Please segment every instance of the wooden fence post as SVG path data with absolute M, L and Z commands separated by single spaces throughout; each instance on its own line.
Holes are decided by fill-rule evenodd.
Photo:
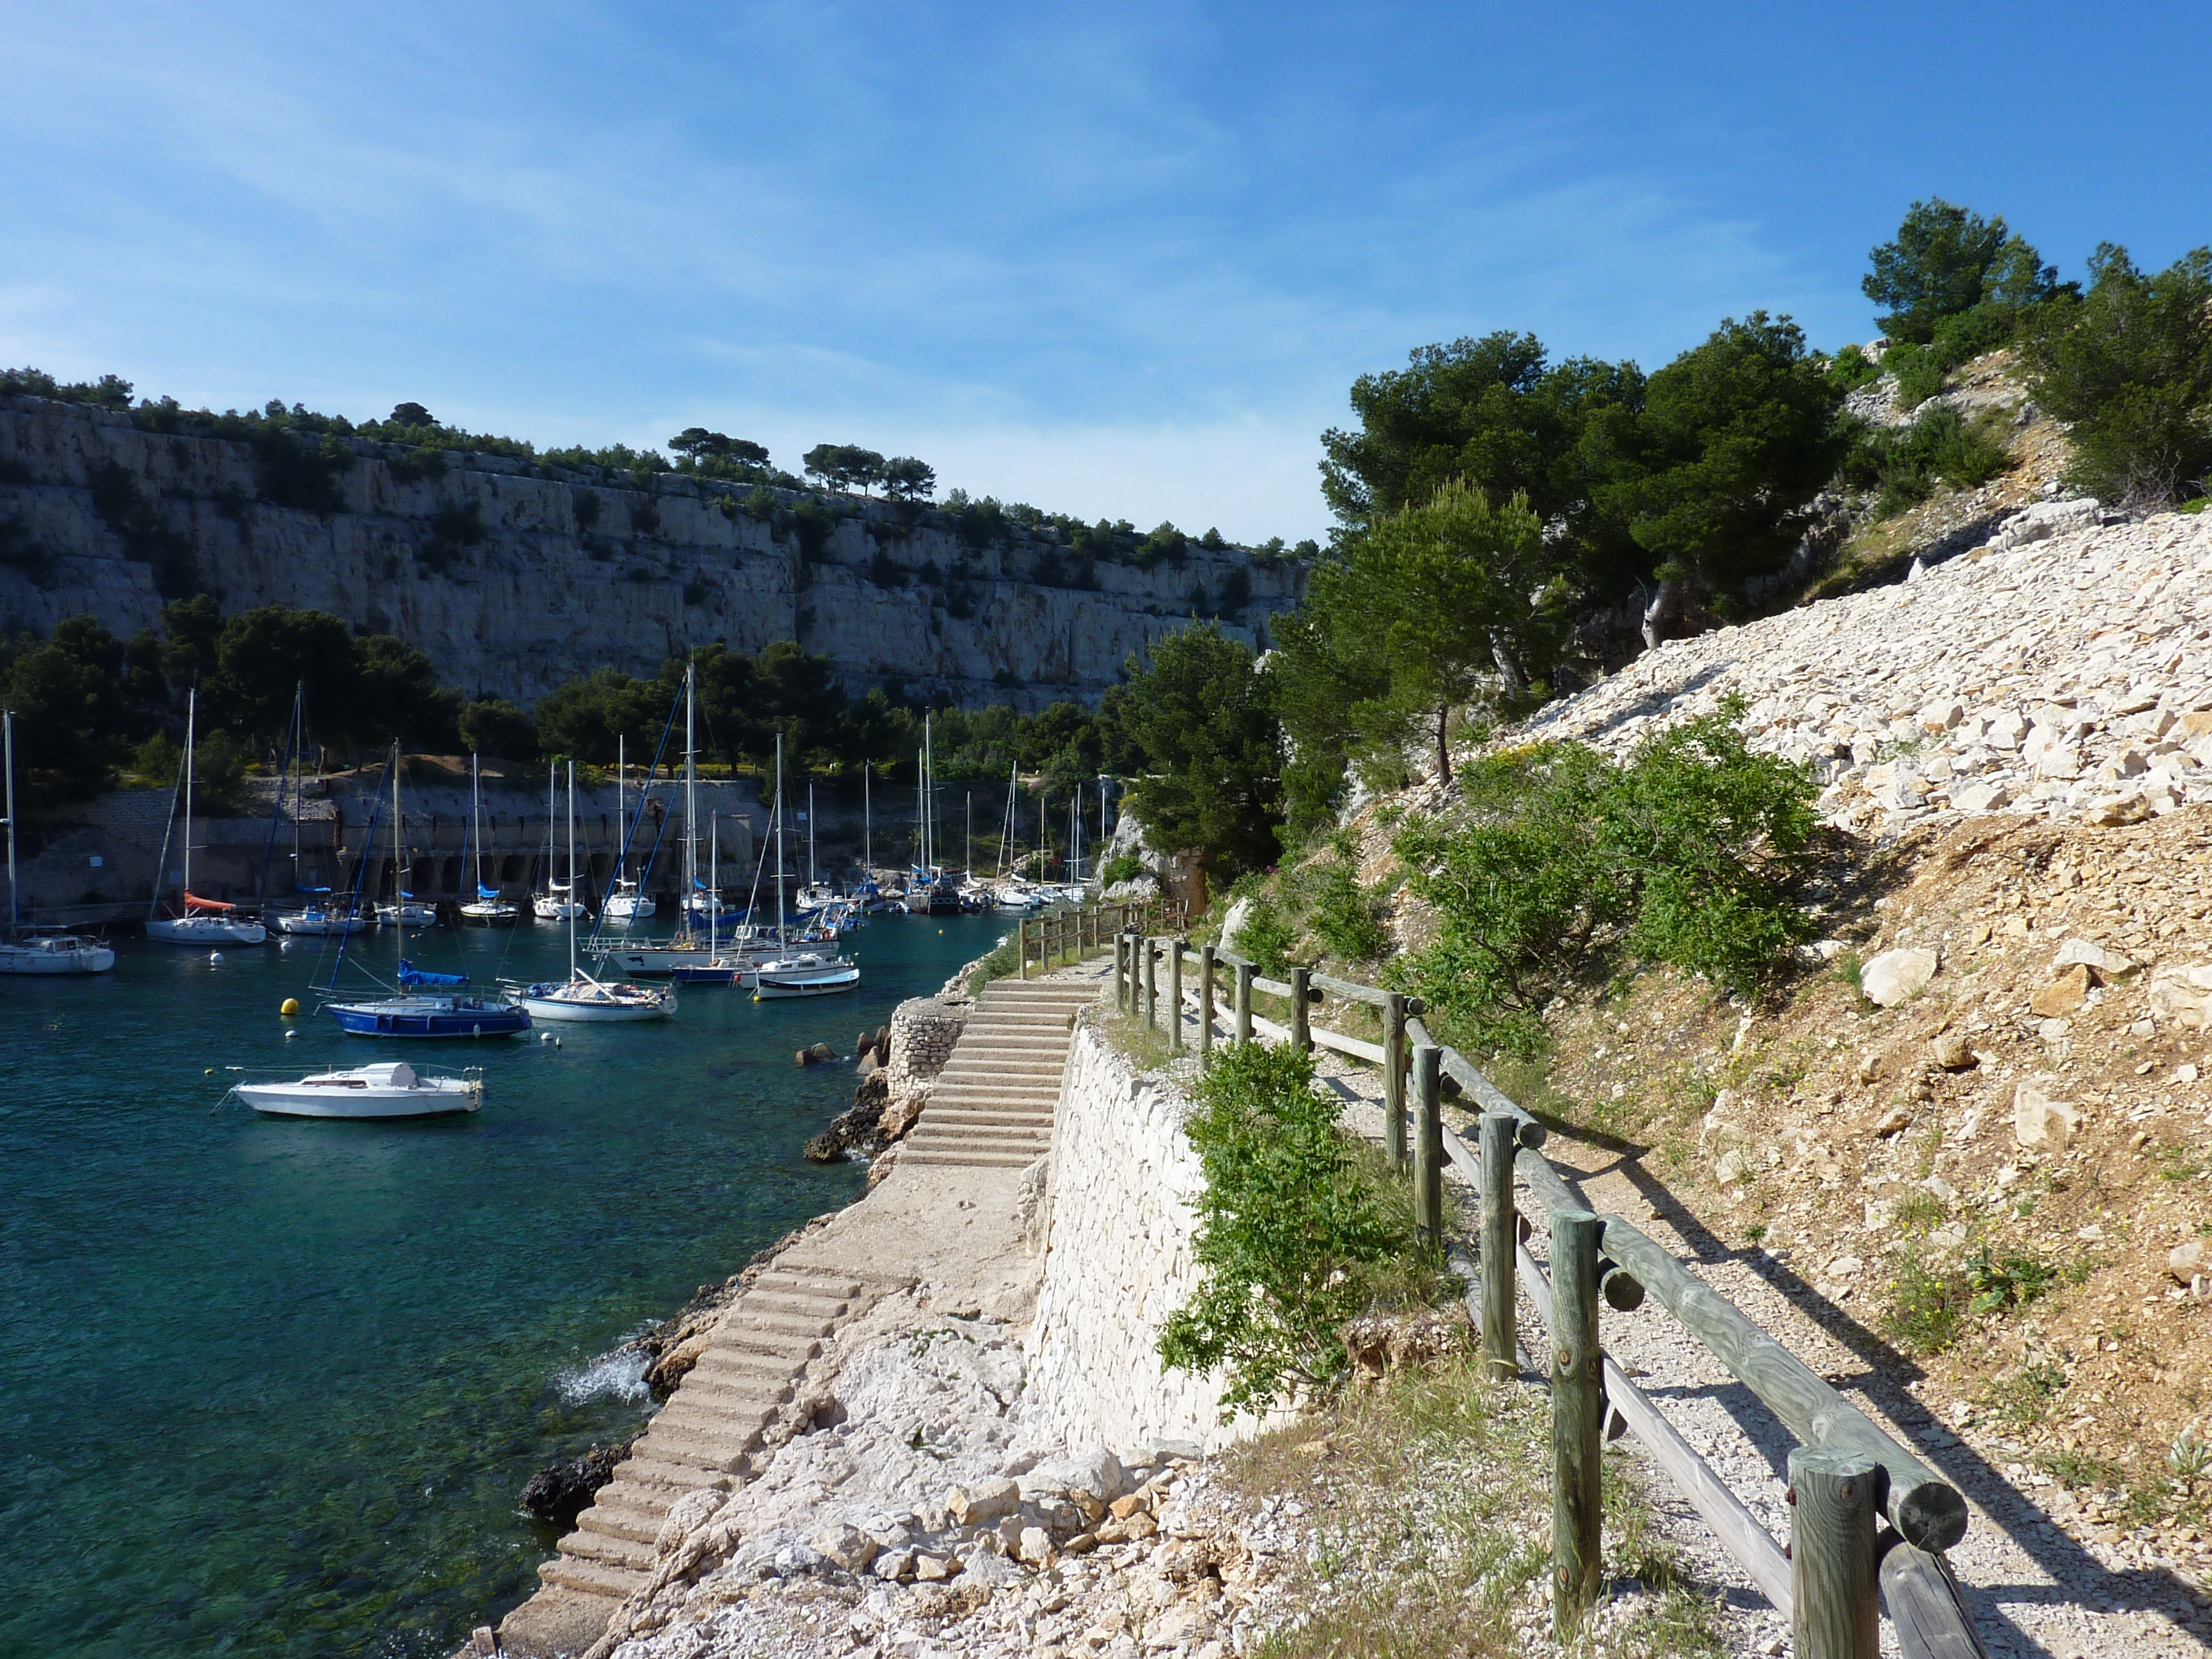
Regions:
M 1881 1469 L 1873 1460 L 1851 1450 L 1800 1446 L 1789 1454 L 1790 1498 L 1794 1505 L 1791 1534 L 1793 1652 L 1798 1659 L 1875 1659 L 1879 1652 L 1878 1577 L 1874 1544 Z
M 1020 980 L 1026 981 L 1030 978 L 1029 965 L 1029 922 L 1026 917 L 1018 920 L 1017 939 Z
M 1309 1000 L 1311 971 L 1309 967 L 1294 967 L 1291 972 L 1291 1011 L 1289 1022 L 1291 1045 L 1302 1052 L 1311 1053 L 1313 1047 L 1310 1033 Z
M 1402 994 L 1390 993 L 1385 1002 L 1383 1037 L 1386 1131 L 1386 1152 L 1389 1166 L 1395 1170 L 1405 1169 L 1407 1160 L 1406 1120 L 1406 998 Z
M 1182 995 L 1183 957 L 1188 941 L 1181 937 L 1176 937 L 1169 941 L 1169 970 L 1168 1026 L 1170 1053 L 1181 1053 L 1183 1048 Z
M 1255 968 L 1248 961 L 1237 963 L 1234 1000 L 1235 1022 L 1235 1040 L 1239 1043 L 1249 1043 L 1252 1039 L 1252 981 Z
M 1210 1054 L 1212 1036 L 1212 1030 L 1217 962 L 1215 945 L 1209 943 L 1201 945 L 1200 951 L 1200 1012 L 1197 1045 L 1202 1060 Z
M 1510 1381 L 1518 1376 L 1516 1337 L 1514 1159 L 1517 1152 L 1516 1121 L 1506 1114 L 1486 1112 L 1481 1117 L 1480 1138 L 1481 1192 L 1480 1263 L 1482 1277 L 1482 1340 L 1487 1373 L 1495 1381 Z
M 1146 1024 L 1148 1030 L 1158 1030 L 1158 951 L 1156 943 L 1148 934 L 1142 938 L 1141 951 L 1143 960 L 1143 984 Z
M 1445 1242 L 1443 1228 L 1442 1177 L 1443 1149 L 1441 1113 L 1443 1049 L 1431 1044 L 1416 1047 L 1413 1058 L 1417 1124 L 1414 1161 L 1415 1211 L 1419 1243 L 1424 1251 L 1441 1255 Z
M 1598 1290 L 1601 1224 L 1589 1211 L 1554 1211 L 1550 1217 L 1550 1261 L 1553 1328 L 1551 1339 L 1554 1634 L 1564 1642 L 1598 1599 L 1602 1571 L 1601 1481 L 1602 1360 L 1598 1335 Z
M 1116 933 L 1114 941 L 1114 989 L 1117 1013 L 1126 1014 L 1129 1008 L 1127 983 L 1126 976 L 1127 956 L 1127 935 L 1124 933 Z

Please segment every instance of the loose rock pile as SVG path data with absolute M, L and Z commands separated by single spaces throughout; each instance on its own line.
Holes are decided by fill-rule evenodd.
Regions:
M 2212 797 L 2212 518 L 2164 514 L 2138 524 L 2096 525 L 2094 503 L 2063 502 L 2030 508 L 2002 522 L 1987 545 L 1917 574 L 1914 580 L 1662 647 L 1617 676 L 1531 720 L 1518 738 L 1581 739 L 1617 754 L 1663 728 L 1742 697 L 1754 746 L 1816 766 L 1826 787 L 1820 806 L 1838 827 L 1876 834 L 2006 810 L 2124 823 Z

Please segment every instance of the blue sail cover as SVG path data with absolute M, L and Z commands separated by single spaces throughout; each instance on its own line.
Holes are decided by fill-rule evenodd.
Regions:
M 302 884 L 295 884 L 296 890 L 300 893 L 308 895 L 330 895 L 333 890 L 328 886 L 308 886 Z
M 399 967 L 398 983 L 403 987 L 410 988 L 445 986 L 459 986 L 467 983 L 466 975 L 440 973 L 417 969 L 403 959 Z
M 496 900 L 501 896 L 500 890 L 485 886 L 479 882 L 477 886 L 479 898 L 484 900 Z

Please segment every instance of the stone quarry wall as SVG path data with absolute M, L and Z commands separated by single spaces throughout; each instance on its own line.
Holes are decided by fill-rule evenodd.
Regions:
M 95 512 L 89 480 L 110 462 L 123 468 L 167 527 L 188 539 L 203 584 L 229 612 L 277 601 L 322 610 L 424 649 L 446 680 L 472 695 L 500 694 L 527 703 L 560 683 L 605 665 L 642 674 L 689 647 L 719 641 L 748 652 L 789 637 L 831 659 L 849 690 L 897 681 L 912 690 L 1032 708 L 1061 699 L 1097 700 L 1132 653 L 1188 622 L 1195 586 L 1217 599 L 1231 571 L 1245 570 L 1252 597 L 1225 630 L 1250 642 L 1267 616 L 1295 605 L 1304 569 L 1193 546 L 1183 565 L 1100 564 L 1095 590 L 1047 585 L 1037 578 L 1061 550 L 1048 527 L 974 550 L 933 511 L 908 526 L 890 503 L 828 496 L 839 518 L 812 558 L 803 557 L 796 534 L 743 509 L 750 489 L 676 475 L 574 472 L 495 455 L 449 454 L 442 477 L 396 477 L 397 447 L 347 440 L 357 459 L 337 477 L 344 507 L 326 517 L 259 501 L 253 453 L 246 442 L 141 431 L 126 415 L 26 397 L 0 398 L 0 460 L 17 462 L 30 481 L 0 482 L 0 517 L 46 557 L 0 566 L 0 629 L 44 633 L 66 617 L 88 612 L 120 635 L 157 625 L 162 603 L 151 566 L 126 558 L 124 539 Z M 477 544 L 442 549 L 451 561 L 440 571 L 417 556 L 436 544 L 436 515 L 475 508 L 484 533 Z M 886 556 L 907 573 L 890 586 L 875 580 Z M 772 491 L 787 509 L 799 496 Z
M 1164 1370 L 1154 1346 L 1162 1327 L 1197 1287 L 1191 1244 L 1196 1220 L 1190 1205 L 1204 1187 L 1200 1159 L 1181 1130 L 1189 1104 L 1169 1080 L 1139 1073 L 1087 1016 L 1076 1031 L 1058 1109 L 1053 1150 L 1044 1172 L 1044 1271 L 1036 1314 L 1025 1342 L 1028 1364 L 1024 1409 L 1032 1433 L 1068 1443 L 1121 1446 L 1182 1439 L 1216 1447 L 1251 1429 L 1249 1419 L 1225 1427 L 1218 1419 L 1220 1379 Z

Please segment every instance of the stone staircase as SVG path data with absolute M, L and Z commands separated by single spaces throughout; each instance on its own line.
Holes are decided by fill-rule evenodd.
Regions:
M 1095 975 L 1059 979 L 994 981 L 986 989 L 939 1076 L 916 1126 L 906 1139 L 899 1158 L 902 1167 L 922 1165 L 1023 1168 L 1048 1152 L 1075 1013 L 1097 1000 L 1099 981 Z
M 845 1264 L 814 1261 L 794 1251 L 781 1256 L 726 1315 L 708 1346 L 623 1462 L 539 1572 L 547 1585 L 601 1598 L 617 1603 L 645 1583 L 655 1559 L 654 1540 L 671 1508 L 685 1494 L 705 1486 L 729 1490 L 743 1479 L 764 1434 L 794 1394 L 794 1381 L 836 1326 L 908 1280 L 858 1271 Z

